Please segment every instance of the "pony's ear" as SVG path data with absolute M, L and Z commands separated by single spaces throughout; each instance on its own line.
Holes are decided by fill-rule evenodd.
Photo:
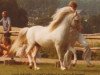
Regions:
M 79 20 L 79 16 L 80 17 L 78 13 L 76 11 L 74 14 L 75 17 L 74 20 Z
M 75 16 L 78 15 L 77 10 L 74 14 Z
M 79 20 L 79 17 L 77 16 L 75 16 L 74 20 Z

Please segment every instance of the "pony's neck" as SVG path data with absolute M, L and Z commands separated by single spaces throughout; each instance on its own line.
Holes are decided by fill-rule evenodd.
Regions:
M 60 14 L 59 18 L 55 19 L 49 24 L 49 26 L 48 25 L 49 29 L 51 31 L 55 30 L 57 28 L 63 23 L 64 26 L 66 24 L 65 18 L 68 19 L 66 18 L 68 16 L 67 14 L 69 14 L 69 13 L 66 13 L 64 12 L 64 13 Z M 63 22 L 64 22 L 64 23 Z
M 60 23 L 65 19 L 65 17 L 74 12 L 68 7 L 63 7 L 65 8 L 62 8 L 56 11 L 56 12 L 53 16 L 53 20 L 49 25 L 50 31 L 52 31 L 56 29 L 58 26 L 59 28 Z
M 72 21 L 73 15 L 72 13 L 68 15 L 65 15 L 62 21 L 61 20 L 61 24 L 60 22 L 57 28 L 59 29 L 60 28 L 66 32 L 67 31 L 68 31 Z
M 68 31 L 69 33 L 70 25 L 70 20 L 67 15 L 62 22 L 60 24 L 58 28 L 59 29 L 61 29 L 63 33 L 63 34 L 67 34 Z

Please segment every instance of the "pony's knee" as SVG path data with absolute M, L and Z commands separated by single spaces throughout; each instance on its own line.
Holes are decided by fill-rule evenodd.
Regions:
M 33 58 L 36 58 L 36 54 L 33 53 L 31 54 Z

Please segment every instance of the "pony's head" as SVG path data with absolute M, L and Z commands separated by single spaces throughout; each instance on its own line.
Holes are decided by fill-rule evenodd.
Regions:
M 71 16 L 70 20 L 70 26 L 74 28 L 77 28 L 80 24 L 81 26 L 81 19 L 80 15 L 76 12 L 69 15 Z

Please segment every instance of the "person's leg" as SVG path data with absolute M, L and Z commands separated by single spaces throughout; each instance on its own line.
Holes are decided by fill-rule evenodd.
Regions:
M 4 33 L 4 41 L 9 45 L 11 45 L 11 37 L 10 39 L 11 33 L 7 32 L 8 33 Z
M 91 59 L 91 54 L 92 52 L 86 40 L 82 34 L 80 33 L 79 32 L 79 37 L 78 41 L 81 45 L 82 43 L 82 46 L 86 49 L 83 56 L 84 60 L 86 60 L 87 64 L 90 65 L 91 65 L 91 61 L 90 63 Z

